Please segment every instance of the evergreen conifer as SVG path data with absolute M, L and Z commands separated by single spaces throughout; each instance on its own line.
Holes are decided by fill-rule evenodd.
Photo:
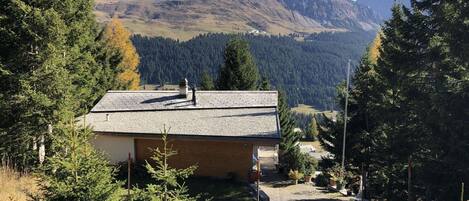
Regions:
M 114 180 L 115 170 L 108 162 L 103 155 L 95 150 L 90 143 L 94 135 L 89 127 L 77 128 L 72 124 L 54 129 L 53 146 L 50 151 L 55 154 L 47 158 L 45 165 L 41 168 L 43 172 L 39 174 L 39 182 L 43 195 L 39 195 L 39 198 L 52 201 L 71 200 L 83 201 L 90 200 L 119 200 L 119 190 L 122 183 Z
M 187 192 L 188 190 L 183 181 L 193 174 L 197 166 L 192 166 L 182 169 L 171 168 L 168 163 L 169 158 L 177 154 L 177 151 L 173 150 L 168 141 L 168 131 L 165 126 L 161 132 L 162 142 L 162 147 L 153 148 L 153 155 L 151 158 L 154 165 L 146 161 L 145 167 L 150 175 L 155 181 L 155 183 L 148 184 L 144 190 L 137 190 L 137 200 L 167 201 L 187 201 L 196 200 L 197 197 L 191 197 Z
M 218 84 L 217 88 L 221 90 L 254 90 L 258 89 L 258 85 L 259 75 L 258 69 L 251 54 L 248 42 L 239 38 L 234 38 L 228 42 L 225 48 L 224 55 L 224 64 L 220 71 L 220 75 L 218 79 Z
M 202 73 L 200 86 L 202 90 L 214 90 L 215 88 L 215 86 L 212 78 L 208 72 L 206 71 L 205 71 Z

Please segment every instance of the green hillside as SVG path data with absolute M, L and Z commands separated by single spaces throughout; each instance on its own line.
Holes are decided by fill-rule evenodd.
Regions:
M 250 44 L 252 52 L 262 75 L 267 77 L 274 87 L 286 90 L 291 105 L 296 105 L 300 103 L 311 105 L 319 109 L 330 107 L 332 98 L 336 94 L 335 86 L 345 78 L 346 64 L 349 58 L 356 62 L 374 36 L 374 32 L 347 32 L 345 33 L 325 33 L 315 34 L 305 38 L 305 42 L 300 42 L 289 36 L 274 36 L 242 35 Z M 164 83 L 176 83 L 186 76 L 190 81 L 198 83 L 201 73 L 205 70 L 215 77 L 223 61 L 222 55 L 225 44 L 234 35 L 222 34 L 206 34 L 187 41 L 181 42 L 171 39 L 155 37 L 134 36 L 133 41 L 141 58 L 139 69 L 143 83 L 157 84 Z

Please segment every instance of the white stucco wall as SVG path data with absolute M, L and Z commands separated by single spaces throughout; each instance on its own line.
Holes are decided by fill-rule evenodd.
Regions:
M 95 139 L 91 142 L 97 150 L 103 151 L 110 161 L 112 163 L 117 163 L 123 161 L 127 161 L 129 151 L 131 155 L 133 161 L 135 157 L 134 138 L 130 137 L 117 136 L 97 134 Z

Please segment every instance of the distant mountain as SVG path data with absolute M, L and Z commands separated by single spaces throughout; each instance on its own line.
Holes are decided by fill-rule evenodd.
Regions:
M 285 35 L 293 33 L 298 34 L 305 34 L 321 32 L 340 32 L 352 30 L 376 30 L 382 20 L 375 12 L 367 7 L 348 0 L 96 0 L 95 12 L 99 21 L 103 22 L 107 21 L 113 16 L 122 19 L 124 23 L 133 33 L 154 36 L 162 36 L 181 39 L 189 39 L 199 34 L 216 32 L 231 33 L 254 33 L 258 34 Z
M 392 14 L 391 9 L 393 5 L 395 2 L 399 2 L 405 5 L 406 6 L 410 6 L 410 0 L 356 0 L 356 2 L 364 6 L 367 6 L 375 11 L 380 14 L 383 18 L 388 19 L 390 18 Z
M 376 29 L 381 21 L 383 20 L 377 13 L 365 6 L 358 4 L 353 1 L 343 0 L 280 0 L 287 8 L 298 12 L 303 15 L 319 22 L 322 26 L 331 28 L 336 27 L 344 28 L 348 30 L 367 30 L 367 31 Z

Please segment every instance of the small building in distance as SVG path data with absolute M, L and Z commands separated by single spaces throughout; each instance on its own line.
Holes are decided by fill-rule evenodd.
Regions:
M 150 149 L 161 146 L 161 132 L 164 127 L 169 128 L 168 137 L 170 145 L 179 153 L 171 157 L 169 162 L 170 166 L 177 168 L 185 168 L 191 165 L 198 165 L 195 175 L 225 178 L 234 174 L 239 180 L 246 181 L 253 166 L 253 158 L 257 158 L 259 146 L 276 146 L 280 139 L 280 128 L 277 109 L 278 95 L 276 91 L 203 91 L 189 90 L 187 80 L 180 84 L 179 91 L 109 91 L 104 96 L 84 118 L 87 125 L 91 126 L 97 137 L 93 142 L 94 146 L 105 153 L 113 163 L 126 161 L 129 153 L 138 163 L 149 159 L 152 153 Z

